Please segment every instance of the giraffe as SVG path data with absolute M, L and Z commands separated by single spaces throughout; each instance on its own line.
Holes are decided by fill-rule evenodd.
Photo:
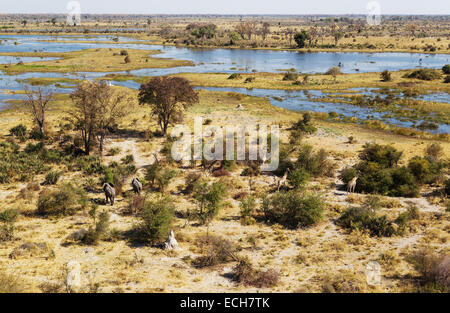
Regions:
M 348 182 L 347 187 L 347 192 L 355 193 L 353 192 L 355 192 L 356 184 L 356 183 L 358 179 L 358 177 L 357 176 L 352 179 L 352 180 Z
M 277 189 L 279 191 L 282 185 L 286 186 L 288 171 L 289 173 L 289 169 L 284 173 L 283 177 L 278 180 L 278 184 Z

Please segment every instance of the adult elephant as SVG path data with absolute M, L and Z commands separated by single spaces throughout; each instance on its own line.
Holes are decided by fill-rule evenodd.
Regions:
M 109 201 L 112 207 L 114 205 L 115 195 L 115 191 L 114 184 L 110 183 L 105 183 L 103 186 L 103 190 L 105 194 L 106 202 L 107 205 L 108 201 Z

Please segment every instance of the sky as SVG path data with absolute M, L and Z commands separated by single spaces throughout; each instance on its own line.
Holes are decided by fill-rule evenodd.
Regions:
M 232 14 L 296 14 L 300 15 L 309 14 L 367 14 L 369 10 L 366 5 L 372 0 L 220 0 L 99 0 L 78 0 L 81 8 L 81 13 L 104 14 Z M 436 14 L 443 15 L 450 14 L 450 0 L 378 0 L 381 14 Z M 70 0 L 0 0 L 0 13 L 68 13 L 67 6 Z

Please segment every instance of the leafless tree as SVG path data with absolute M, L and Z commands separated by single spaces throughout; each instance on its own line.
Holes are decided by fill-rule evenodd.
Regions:
M 51 90 L 47 90 L 41 87 L 38 87 L 37 90 L 32 90 L 25 86 L 25 96 L 24 105 L 27 109 L 32 115 L 40 131 L 43 136 L 45 135 L 45 121 L 46 113 L 48 106 L 49 102 L 53 100 L 53 93 Z
M 116 126 L 120 119 L 122 119 L 127 113 L 131 103 L 131 99 L 124 93 L 115 92 L 105 81 L 97 82 L 84 81 L 78 85 L 77 89 L 70 95 L 74 105 L 73 109 L 68 112 L 69 116 L 69 121 L 81 132 L 85 153 L 89 156 L 92 145 L 96 138 L 99 143 L 99 154 L 103 155 L 104 140 L 109 131 Z
M 263 40 L 266 40 L 267 35 L 271 34 L 270 33 L 270 24 L 268 22 L 264 22 L 261 29 L 261 35 Z

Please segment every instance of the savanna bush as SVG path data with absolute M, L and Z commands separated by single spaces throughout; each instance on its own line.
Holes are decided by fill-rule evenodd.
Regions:
M 17 138 L 21 141 L 25 141 L 26 140 L 27 128 L 22 124 L 20 124 L 10 129 L 9 131 L 11 135 Z
M 223 201 L 227 193 L 227 185 L 222 181 L 218 181 L 211 184 L 207 181 L 203 180 L 198 183 L 194 189 L 194 198 L 197 203 L 197 209 L 195 215 L 198 220 L 203 224 L 208 224 L 219 212 L 223 205 Z
M 240 208 L 241 220 L 243 224 L 246 224 L 251 222 L 253 218 L 252 216 L 256 208 L 256 201 L 254 197 L 249 195 L 247 195 L 240 200 L 240 205 L 239 203 Z
M 83 209 L 87 206 L 88 200 L 86 192 L 82 189 L 76 188 L 71 183 L 66 183 L 61 186 L 56 190 L 52 190 L 46 189 L 42 191 L 39 195 L 37 206 L 37 213 L 43 215 L 49 216 L 54 215 L 67 215 L 72 214 L 81 209 Z
M 233 269 L 231 276 L 233 280 L 241 284 L 248 286 L 253 286 L 259 288 L 266 288 L 276 286 L 279 280 L 280 275 L 278 271 L 273 270 L 269 270 L 265 271 L 255 269 L 253 265 L 248 257 L 244 257 L 240 259 L 238 263 Z
M 143 242 L 149 242 L 153 244 L 167 239 L 171 229 L 174 215 L 175 206 L 171 198 L 166 197 L 161 199 L 152 201 L 150 200 L 145 201 L 140 214 L 140 219 L 141 221 L 137 226 L 134 239 Z
M 0 241 L 8 241 L 13 239 L 14 237 L 15 223 L 19 214 L 18 210 L 12 209 L 7 209 L 1 212 L 0 213 L 0 222 L 2 223 L 0 226 Z
M 362 230 L 368 230 L 372 236 L 385 237 L 392 236 L 395 232 L 392 222 L 388 220 L 386 216 L 377 216 L 374 210 L 368 207 L 351 207 L 345 211 L 337 221 L 337 223 L 339 226 L 353 230 L 355 229 Z
M 313 146 L 305 144 L 301 146 L 298 152 L 298 156 L 297 161 L 295 164 L 295 169 L 302 169 L 314 177 L 333 176 L 336 166 L 334 162 L 329 158 L 329 154 L 323 149 L 321 149 L 317 152 L 313 152 Z
M 416 70 L 408 74 L 405 74 L 405 77 L 408 78 L 415 78 L 417 79 L 429 81 L 439 79 L 441 75 L 436 70 L 430 69 L 418 69 L 420 70 Z
M 46 174 L 45 179 L 43 183 L 45 185 L 55 185 L 59 179 L 61 175 L 61 172 L 55 171 L 51 171 Z
M 418 291 L 429 293 L 448 293 L 450 290 L 450 255 L 440 254 L 435 252 L 430 248 L 423 248 L 415 253 L 407 257 L 407 261 L 413 265 L 415 269 L 420 275 Z
M 289 182 L 289 183 L 295 190 L 303 189 L 304 187 L 307 183 L 310 177 L 309 173 L 303 168 L 299 168 L 301 169 L 297 169 L 289 174 L 287 178 Z
M 195 267 L 200 268 L 208 267 L 230 262 L 232 261 L 236 261 L 237 259 L 236 253 L 238 249 L 231 241 L 221 237 L 215 236 L 207 236 L 199 238 L 198 243 L 202 251 L 202 255 L 194 259 L 192 263 Z
M 265 220 L 271 223 L 278 223 L 288 228 L 293 229 L 311 226 L 317 223 L 323 218 L 324 206 L 322 199 L 314 195 L 302 195 L 294 191 L 290 191 L 285 193 L 278 193 L 263 199 L 263 209 Z

